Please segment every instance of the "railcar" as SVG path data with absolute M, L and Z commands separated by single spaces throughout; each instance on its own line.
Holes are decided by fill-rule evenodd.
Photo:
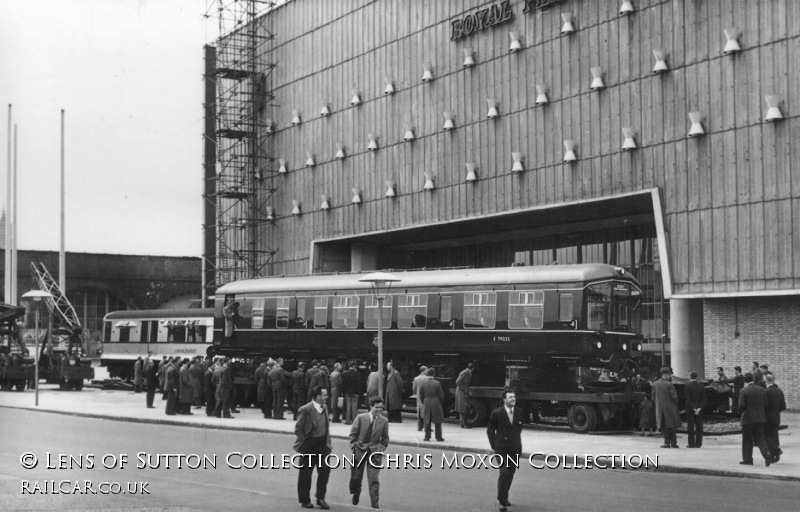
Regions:
M 110 377 L 116 377 L 125 380 L 132 378 L 136 359 L 151 354 L 151 358 L 160 363 L 162 356 L 180 356 L 190 358 L 200 355 L 205 357 L 212 346 L 213 326 L 213 309 L 209 308 L 154 310 L 136 310 L 118 311 L 107 314 L 104 318 L 103 347 L 100 366 L 107 367 Z
M 397 279 L 383 300 L 381 319 L 385 361 L 392 361 L 403 377 L 408 389 L 420 365 L 434 366 L 445 384 L 451 384 L 469 361 L 477 362 L 473 380 L 473 424 L 480 425 L 506 385 L 516 388 L 519 401 L 534 417 L 546 413 L 566 413 L 574 430 L 585 433 L 601 425 L 619 425 L 634 398 L 625 382 L 626 361 L 641 342 L 639 309 L 641 290 L 637 280 L 622 268 L 603 264 L 530 266 L 391 272 Z M 228 283 L 218 290 L 215 297 L 214 351 L 239 358 L 283 357 L 290 368 L 296 360 L 337 361 L 352 359 L 374 361 L 377 353 L 376 340 L 379 301 L 368 283 L 358 281 L 364 274 L 346 274 L 259 278 Z M 240 303 L 234 316 L 226 320 L 223 309 L 234 301 Z M 233 322 L 233 336 L 224 337 L 225 321 Z

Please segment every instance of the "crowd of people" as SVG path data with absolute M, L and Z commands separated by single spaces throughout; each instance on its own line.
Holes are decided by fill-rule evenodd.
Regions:
M 775 376 L 767 366 L 754 361 L 750 372 L 742 373 L 741 366 L 734 366 L 734 377 L 727 377 L 723 367 L 717 367 L 717 377 L 709 383 L 717 393 L 730 394 L 730 404 L 723 403 L 722 407 L 740 419 L 742 430 L 742 459 L 739 464 L 753 465 L 753 447 L 758 446 L 767 467 L 779 461 L 782 453 L 778 434 L 781 412 L 786 409 L 784 393 L 775 382 Z M 679 448 L 676 432 L 681 425 L 678 396 L 672 381 L 673 373 L 671 367 L 661 367 L 660 378 L 651 384 L 649 393 L 640 382 L 634 385 L 640 390 L 645 390 L 645 398 L 639 403 L 638 420 L 640 435 L 656 435 L 656 429 L 660 430 L 665 441 L 660 448 Z M 707 401 L 706 385 L 698 382 L 696 372 L 692 371 L 684 388 L 684 411 L 686 419 L 688 441 L 687 448 L 702 448 L 704 433 L 704 417 Z

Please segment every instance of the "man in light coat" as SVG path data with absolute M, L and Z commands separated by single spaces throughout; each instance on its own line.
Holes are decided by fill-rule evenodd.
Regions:
M 468 424 L 468 417 L 470 413 L 469 401 L 470 391 L 470 387 L 472 379 L 473 364 L 470 362 L 465 369 L 461 371 L 461 372 L 456 380 L 456 410 L 459 414 L 460 424 L 461 428 L 468 429 L 472 427 Z
M 350 491 L 353 505 L 358 505 L 362 486 L 364 470 L 366 468 L 370 499 L 372 508 L 379 508 L 379 472 L 383 465 L 383 454 L 389 443 L 389 427 L 387 419 L 383 415 L 383 400 L 377 396 L 371 398 L 369 402 L 369 412 L 358 415 L 353 423 L 349 437 L 356 464 L 351 470 Z
M 653 383 L 652 390 L 655 405 L 657 426 L 661 429 L 664 436 L 664 443 L 660 448 L 679 448 L 677 441 L 676 430 L 681 424 L 679 413 L 677 393 L 674 386 L 671 381 L 672 369 L 669 367 L 661 367 L 661 379 Z
M 423 401 L 423 418 L 425 433 L 425 441 L 429 441 L 431 433 L 431 424 L 434 423 L 436 440 L 440 442 L 444 441 L 442 434 L 442 424 L 444 416 L 443 410 L 444 394 L 441 382 L 435 379 L 435 369 L 430 367 L 427 371 L 427 378 L 421 381 L 418 396 Z
M 427 371 L 427 367 L 423 365 L 420 368 L 420 374 L 413 379 L 412 384 L 412 389 L 413 393 L 416 397 L 417 409 L 418 427 L 418 431 L 422 431 L 424 426 L 423 416 L 422 418 L 423 401 L 420 396 L 419 389 L 421 381 L 428 378 Z
M 388 371 L 386 385 L 386 408 L 388 411 L 388 416 L 389 422 L 398 423 L 402 423 L 402 418 L 403 380 L 400 374 L 394 367 L 393 362 L 388 362 L 387 367 Z

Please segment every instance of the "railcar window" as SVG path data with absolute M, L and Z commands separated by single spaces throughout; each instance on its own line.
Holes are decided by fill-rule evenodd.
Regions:
M 559 322 L 571 322 L 575 318 L 574 313 L 574 298 L 573 294 L 569 293 L 559 294 Z
M 602 284 L 590 285 L 587 289 L 587 316 L 588 328 L 594 330 L 607 330 L 613 328 L 613 323 L 611 318 L 611 287 L 610 283 L 600 283 Z
M 423 294 L 416 294 L 412 295 L 400 295 L 398 298 L 398 328 L 406 329 L 415 328 L 421 329 L 426 327 L 427 321 L 427 316 L 428 296 Z
M 252 310 L 252 317 L 251 324 L 252 328 L 257 329 L 263 328 L 264 319 L 265 303 L 265 299 L 257 299 L 253 301 Z
M 333 303 L 333 310 L 332 327 L 339 329 L 355 329 L 358 325 L 358 310 L 360 298 L 354 295 L 346 296 L 335 296 Z
M 167 342 L 174 343 L 182 343 L 186 341 L 187 331 L 187 321 L 183 320 L 170 320 L 166 321 L 161 321 L 163 327 L 166 327 L 167 333 Z
M 328 297 L 316 297 L 314 305 L 314 327 L 317 328 L 323 328 L 323 329 L 327 327 L 328 310 Z
M 364 327 L 370 329 L 374 329 L 378 327 L 378 302 L 375 296 L 370 295 L 365 297 Z M 391 327 L 391 310 L 393 302 L 393 296 L 388 296 L 384 301 L 382 309 L 382 319 L 381 321 L 382 327 L 387 329 Z
M 277 297 L 276 318 L 276 328 L 288 328 L 289 322 L 289 311 L 290 297 Z
M 440 299 L 440 306 L 439 319 L 441 323 L 450 323 L 452 320 L 452 297 L 448 296 L 442 296 Z
M 306 307 L 307 299 L 298 299 L 296 302 L 296 308 L 295 317 L 292 322 L 294 328 L 306 328 L 305 316 L 306 312 Z
M 508 320 L 509 328 L 514 329 L 541 329 L 543 325 L 544 299 L 544 292 L 540 291 L 523 291 L 519 292 L 510 292 L 509 297 L 509 316 Z
M 496 323 L 496 293 L 492 292 L 486 292 L 484 293 L 465 293 L 464 298 L 464 328 L 494 328 Z

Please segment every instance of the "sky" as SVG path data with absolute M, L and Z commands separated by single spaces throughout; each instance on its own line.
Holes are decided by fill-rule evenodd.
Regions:
M 16 125 L 17 141 L 18 250 L 60 250 L 61 109 L 65 110 L 65 247 L 67 252 L 180 256 L 200 256 L 202 252 L 203 173 L 202 158 L 204 45 L 214 41 L 218 24 L 204 17 L 210 0 L 0 0 L 0 170 L 0 208 L 6 209 L 9 131 L 9 103 L 11 107 L 12 134 Z

